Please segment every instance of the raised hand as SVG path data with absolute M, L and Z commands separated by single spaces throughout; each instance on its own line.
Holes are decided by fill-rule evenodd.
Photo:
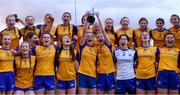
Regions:
M 97 17 L 99 17 L 100 13 L 98 11 L 95 13 Z
M 87 11 L 86 14 L 88 16 L 92 15 L 91 14 L 90 11 Z

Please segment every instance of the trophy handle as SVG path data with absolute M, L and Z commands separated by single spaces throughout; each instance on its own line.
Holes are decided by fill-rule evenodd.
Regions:
M 94 8 L 93 7 L 90 11 L 91 15 L 94 16 L 95 14 Z

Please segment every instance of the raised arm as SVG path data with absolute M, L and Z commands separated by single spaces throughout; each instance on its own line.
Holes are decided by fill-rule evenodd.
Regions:
M 86 36 L 86 32 L 88 29 L 89 23 L 86 21 L 83 27 L 83 33 L 80 43 L 81 46 L 85 44 L 86 37 L 84 36 Z M 86 16 L 87 18 L 90 14 L 90 12 L 86 12 Z
M 24 26 L 26 26 L 26 23 L 22 20 L 19 18 L 18 18 L 17 14 L 13 14 L 13 16 L 14 16 L 17 23 L 19 22 Z
M 51 14 L 48 18 L 50 19 L 50 23 L 48 23 L 47 27 L 43 30 L 49 32 L 50 32 L 54 22 L 54 18 Z
M 16 18 L 18 22 L 19 22 L 24 26 L 26 26 L 26 23 L 20 19 L 18 18 Z
M 76 45 L 78 38 L 75 34 L 73 37 L 73 40 L 71 42 L 71 48 L 74 49 L 76 48 Z
M 102 33 L 104 36 L 106 44 L 109 45 L 111 44 L 109 38 L 106 33 L 104 29 L 103 28 L 101 21 L 99 17 L 99 12 L 96 13 L 96 14 L 100 27 L 100 31 L 101 29 Z

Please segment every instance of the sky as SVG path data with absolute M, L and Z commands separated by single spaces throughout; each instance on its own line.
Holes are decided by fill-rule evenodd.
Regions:
M 75 0 L 0 0 L 0 30 L 1 30 L 6 27 L 5 20 L 6 16 L 10 14 L 14 14 L 15 13 L 19 15 L 17 16 L 23 20 L 24 20 L 26 16 L 31 15 L 35 17 L 35 21 L 36 21 L 35 25 L 42 23 L 43 23 L 43 19 L 45 14 L 48 13 L 52 13 L 55 18 L 55 25 L 61 24 L 62 22 L 61 17 L 63 13 L 67 11 L 71 13 L 72 14 L 72 18 L 71 22 L 76 25 L 80 25 L 81 23 L 81 16 L 87 11 L 91 10 L 91 8 L 94 8 L 95 10 L 100 12 L 100 18 L 103 23 L 106 18 L 111 17 L 114 21 L 115 30 L 116 29 L 121 28 L 119 23 L 121 18 L 125 16 L 129 18 L 130 22 L 130 27 L 133 28 L 137 28 L 138 26 L 138 21 L 141 17 L 145 17 L 148 19 L 149 23 L 149 27 L 154 28 L 155 28 L 155 23 L 156 19 L 160 17 L 164 19 L 165 21 L 165 27 L 168 28 L 171 26 L 169 19 L 172 14 L 176 14 L 180 15 L 180 1 L 178 0 L 76 0 L 76 3 Z M 16 25 L 20 28 L 24 27 L 20 24 L 16 24 Z M 76 4 L 76 9 L 75 7 Z

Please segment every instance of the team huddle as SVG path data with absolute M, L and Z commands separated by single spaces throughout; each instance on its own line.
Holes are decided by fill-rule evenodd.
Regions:
M 139 28 L 135 29 L 130 28 L 129 25 L 130 21 L 127 17 L 123 17 L 120 21 L 121 28 L 115 31 L 112 18 L 107 18 L 104 23 L 104 27 L 101 21 L 99 12 L 95 13 L 96 21 L 92 23 L 86 19 L 93 14 L 86 12 L 81 19 L 82 25 L 76 26 L 70 23 L 71 19 L 71 14 L 68 12 L 63 12 L 62 19 L 63 23 L 56 26 L 54 24 L 54 17 L 48 13 L 44 16 L 44 24 L 34 26 L 35 20 L 33 16 L 27 16 L 24 22 L 15 15 L 7 15 L 6 20 L 7 28 L 6 28 L 0 32 L 1 45 L 0 54 L 0 94 L 13 94 L 17 95 L 22 94 L 77 94 L 106 94 L 104 93 L 113 94 L 169 94 L 178 94 L 180 83 L 179 75 L 180 71 L 180 20 L 179 16 L 175 14 L 170 17 L 170 21 L 173 26 L 168 29 L 164 28 L 164 21 L 162 18 L 158 18 L 155 23 L 157 27 L 155 30 L 148 27 L 148 21 L 145 17 L 139 18 Z M 23 24 L 24 28 L 20 29 L 14 25 L 19 22 Z M 152 38 L 154 45 L 149 44 Z M 21 38 L 24 40 L 20 43 Z

